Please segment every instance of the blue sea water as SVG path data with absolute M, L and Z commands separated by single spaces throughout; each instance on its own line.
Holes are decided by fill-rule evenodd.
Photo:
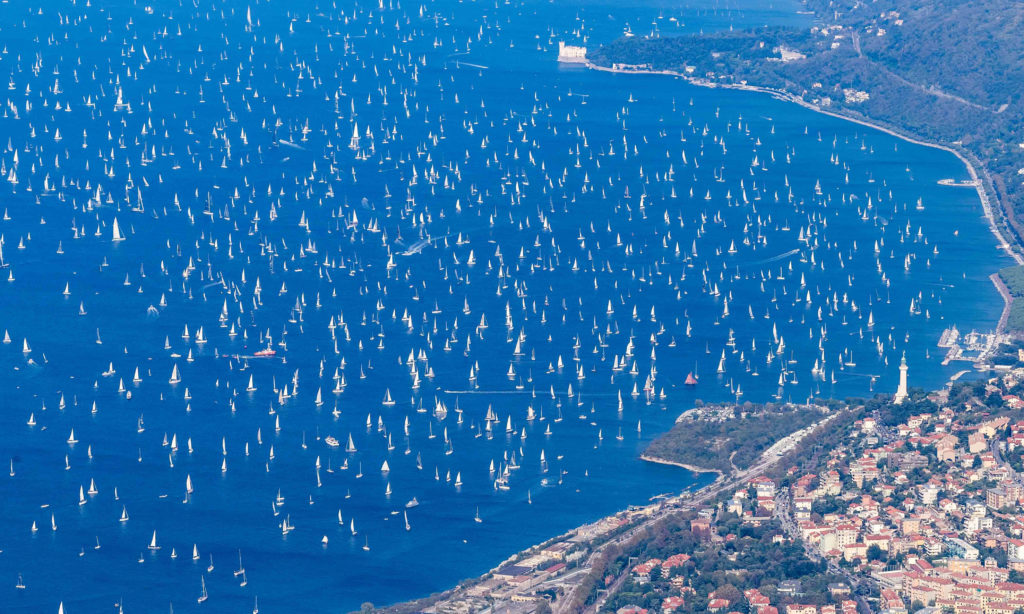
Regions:
M 958 366 L 941 367 L 935 343 L 944 327 L 991 329 L 1002 307 L 986 276 L 1004 264 L 971 190 L 936 185 L 967 173 L 953 156 L 756 94 L 698 88 L 664 77 L 598 73 L 554 62 L 557 40 L 598 44 L 625 32 L 670 34 L 766 24 L 807 24 L 796 3 L 438 2 L 424 3 L 294 2 L 35 6 L 19 1 L 3 5 L 0 75 L 10 75 L 0 125 L 8 143 L 0 153 L 3 254 L 0 324 L 12 341 L 0 347 L 0 453 L 10 458 L 14 475 L 2 478 L 4 528 L 0 533 L 1 611 L 111 611 L 248 611 L 257 596 L 263 612 L 345 611 L 420 597 L 485 571 L 524 547 L 653 496 L 701 485 L 710 478 L 638 461 L 639 451 L 698 399 L 768 401 L 894 390 L 899 357 L 906 352 L 915 386 L 940 386 Z M 354 441 L 356 453 L 326 445 L 327 436 Z M 495 481 L 514 457 L 505 491 Z M 247 585 L 234 575 L 241 551 Z M 696 388 L 682 385 L 689 371 L 701 377 Z M 126 240 L 112 241 L 115 217 Z M 210 600 L 197 603 L 203 581 Z

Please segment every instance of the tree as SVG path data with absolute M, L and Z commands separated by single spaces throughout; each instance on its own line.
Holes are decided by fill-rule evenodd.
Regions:
M 715 591 L 716 597 L 726 599 L 732 604 L 736 604 L 743 598 L 743 594 L 737 587 L 730 583 L 728 583 L 721 586 Z

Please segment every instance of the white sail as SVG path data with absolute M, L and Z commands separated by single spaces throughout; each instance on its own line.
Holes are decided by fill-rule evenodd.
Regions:
M 118 222 L 116 216 L 113 221 L 112 236 L 112 240 L 115 242 L 119 242 L 125 240 L 125 238 L 121 230 Z

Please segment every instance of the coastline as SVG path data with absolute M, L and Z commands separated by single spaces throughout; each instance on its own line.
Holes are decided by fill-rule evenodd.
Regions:
M 898 129 L 838 111 L 828 110 L 804 100 L 786 91 L 753 85 L 716 83 L 669 70 L 624 70 L 596 65 L 587 60 L 567 63 L 603 72 L 627 74 L 665 75 L 683 79 L 692 85 L 711 89 L 720 88 L 762 93 L 782 101 L 794 103 L 812 111 L 865 126 L 913 144 L 946 151 L 957 157 L 964 165 L 977 193 L 990 231 L 995 238 L 997 248 L 1004 251 L 1019 265 L 1024 265 L 1024 256 L 1013 248 L 1016 244 L 1007 240 L 999 226 L 992 200 L 998 201 L 985 186 L 988 175 L 980 161 L 976 163 L 982 170 L 981 175 L 967 154 L 952 146 L 922 140 L 904 133 Z M 714 483 L 696 492 L 679 494 L 671 499 L 674 505 L 695 506 L 714 495 L 771 465 L 766 459 L 761 459 L 751 467 L 728 480 L 721 470 L 700 467 L 644 454 L 639 455 L 641 461 L 677 467 L 699 474 L 714 473 L 718 475 Z M 547 544 L 562 540 L 584 528 L 621 515 L 621 511 L 557 536 L 513 554 L 485 574 L 466 580 L 444 591 L 413 602 L 397 603 L 382 609 L 391 612 L 401 611 L 401 606 L 413 603 L 429 608 L 485 580 L 503 567 L 514 563 Z M 1002 332 L 1012 303 L 1011 297 L 996 273 L 989 277 L 1005 304 L 996 332 Z M 837 416 L 831 415 L 825 419 L 809 426 L 801 440 Z M 561 600 L 556 606 L 560 611 L 565 602 Z M 951 378 L 956 379 L 968 371 L 962 371 Z M 592 554 L 591 559 L 601 550 L 599 546 Z M 961 184 L 950 184 L 954 187 L 969 187 Z M 1005 210 L 1000 206 L 1000 213 L 1005 216 Z M 649 521 L 645 521 L 639 526 L 646 526 Z M 663 508 L 665 502 L 656 507 Z
M 812 111 L 854 123 L 877 130 L 913 144 L 946 151 L 957 157 L 965 166 L 977 193 L 990 231 L 996 239 L 997 248 L 1003 251 L 1019 265 L 1024 265 L 1024 258 L 1005 237 L 997 222 L 991 196 L 985 186 L 985 181 L 974 164 L 965 153 L 952 146 L 926 141 L 904 133 L 898 129 L 838 111 L 828 110 L 808 102 L 797 96 L 783 90 L 747 84 L 717 83 L 670 70 L 636 69 L 626 70 L 596 65 L 588 60 L 581 64 L 588 69 L 617 74 L 666 75 L 682 79 L 692 85 L 714 89 L 718 88 L 763 93 L 779 100 L 793 103 Z M 996 332 L 1001 333 L 1012 302 L 1008 293 L 1004 293 L 995 279 L 990 278 L 1004 302 L 1004 310 Z M 986 177 L 987 173 L 979 160 L 978 164 Z M 1001 215 L 1005 215 L 1005 210 L 1000 206 Z
M 374 611 L 384 614 L 406 614 L 439 613 L 438 605 L 455 598 L 481 594 L 487 591 L 486 585 L 502 568 L 513 565 L 536 554 L 549 545 L 570 541 L 589 527 L 597 527 L 628 515 L 631 508 L 626 508 L 584 524 L 513 553 L 480 575 L 464 579 L 449 588 L 417 599 L 399 602 L 383 606 Z M 715 472 L 718 476 L 715 481 L 695 491 L 688 490 L 642 506 L 638 516 L 633 516 L 633 520 L 644 518 L 640 525 L 646 525 L 653 510 L 663 509 L 670 503 L 693 505 L 726 488 L 732 480 L 739 480 L 741 475 L 724 482 L 725 474 L 718 470 L 703 468 L 642 454 L 639 459 L 648 462 L 678 467 L 698 474 Z M 753 467 L 745 470 L 744 474 L 756 471 L 766 463 L 763 459 Z M 831 420 L 836 415 L 831 415 L 821 422 Z M 612 536 L 611 541 L 616 541 L 620 538 Z
M 998 272 L 990 274 L 989 278 L 996 287 L 1004 301 L 1004 307 L 996 330 L 997 334 L 1001 334 L 1005 330 L 1012 306 L 1014 300 L 1012 295 L 1007 287 L 1002 280 Z
M 737 487 L 783 461 L 798 443 L 817 433 L 831 421 L 846 413 L 849 408 L 844 408 L 776 442 L 749 467 L 727 476 L 716 470 L 708 470 L 641 454 L 642 460 L 708 473 L 719 473 L 719 479 L 696 490 L 685 490 L 675 495 L 660 497 L 654 502 L 641 506 L 633 506 L 583 525 L 514 554 L 481 576 L 463 581 L 447 590 L 417 600 L 398 603 L 376 610 L 384 614 L 470 614 L 474 612 L 533 612 L 534 605 L 543 597 L 535 593 L 537 589 L 553 590 L 555 586 L 564 591 L 551 607 L 551 614 L 578 614 L 571 606 L 586 578 L 600 562 L 607 549 L 621 546 L 655 523 L 681 511 L 693 510 L 725 491 Z M 518 576 L 514 584 L 504 584 L 509 575 L 501 569 L 539 555 L 547 546 L 554 546 L 564 553 L 574 553 L 563 558 L 562 570 L 551 576 L 544 570 Z M 601 599 L 597 604 L 592 604 L 585 610 L 591 613 L 599 609 Z M 522 608 L 509 609 L 509 604 L 522 603 Z
M 645 453 L 640 455 L 640 460 L 657 464 L 668 465 L 683 468 L 695 473 L 715 473 L 722 477 L 723 474 L 720 470 L 705 468 L 669 460 L 649 455 Z

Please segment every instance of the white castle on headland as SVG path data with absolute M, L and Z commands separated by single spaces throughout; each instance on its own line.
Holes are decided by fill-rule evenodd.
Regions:
M 559 48 L 558 61 L 568 63 L 585 63 L 586 61 L 587 48 L 583 46 L 566 45 L 565 43 L 560 41 L 559 44 Z
M 893 400 L 894 404 L 898 405 L 905 401 L 908 395 L 908 386 L 907 377 L 909 368 L 904 354 L 901 360 L 900 368 L 900 382 L 896 393 Z

